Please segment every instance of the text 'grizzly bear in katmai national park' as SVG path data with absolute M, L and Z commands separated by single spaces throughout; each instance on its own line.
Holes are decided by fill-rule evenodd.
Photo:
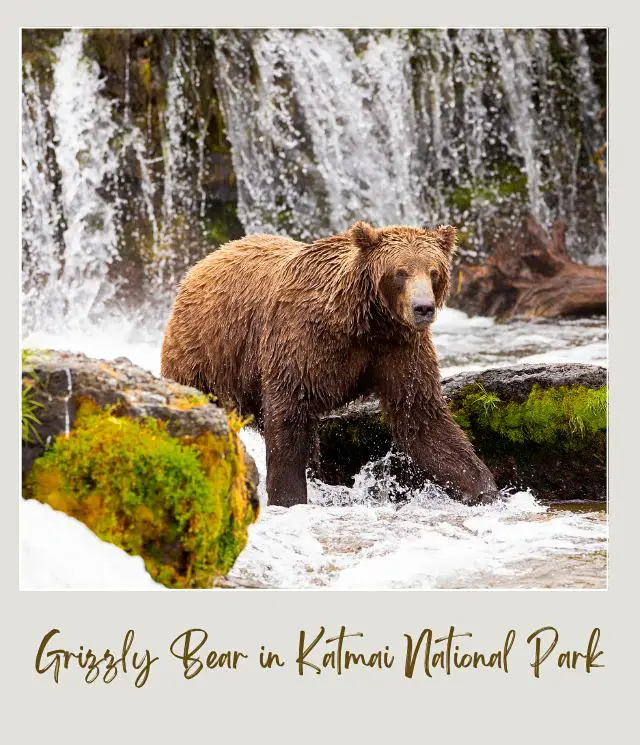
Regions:
M 270 504 L 289 506 L 307 501 L 306 469 L 320 416 L 367 393 L 377 396 L 388 415 L 396 443 L 427 474 L 465 502 L 493 499 L 497 491 L 493 477 L 451 415 L 441 392 L 439 368 L 430 330 L 436 309 L 442 307 L 449 292 L 450 260 L 455 247 L 455 228 L 446 225 L 434 230 L 395 226 L 376 229 L 361 221 L 345 232 L 306 244 L 275 235 L 253 235 L 227 244 L 198 262 L 182 280 L 165 334 L 162 351 L 161 375 L 216 395 L 224 405 L 235 407 L 243 415 L 251 415 L 265 436 L 267 457 L 267 491 Z

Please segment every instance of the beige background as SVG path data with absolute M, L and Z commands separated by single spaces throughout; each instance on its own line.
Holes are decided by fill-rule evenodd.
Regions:
M 5 9 L 2 33 L 2 208 L 3 244 L 0 300 L 3 314 L 2 415 L 2 642 L 0 658 L 4 711 L 2 740 L 11 743 L 185 742 L 196 738 L 207 742 L 363 742 L 426 741 L 438 737 L 444 742 L 627 743 L 634 734 L 638 632 L 636 555 L 638 515 L 637 395 L 638 243 L 638 22 L 622 3 L 581 2 L 577 11 L 556 2 L 540 2 L 518 10 L 513 3 L 455 2 L 442 9 L 397 1 L 378 8 L 374 3 L 323 2 L 316 13 L 312 6 L 258 3 L 195 10 L 198 4 L 182 0 L 164 9 L 152 2 L 114 0 L 91 7 L 85 2 L 30 2 Z M 247 591 L 140 593 L 18 592 L 17 502 L 20 458 L 18 424 L 19 328 L 19 63 L 19 25 L 188 26 L 336 25 L 343 26 L 610 26 L 610 276 L 611 382 L 610 445 L 611 560 L 608 591 L 461 591 L 318 592 Z M 132 675 L 120 676 L 109 686 L 84 684 L 77 669 L 62 672 L 60 685 L 34 671 L 34 658 L 40 638 L 53 626 L 63 631 L 60 641 L 74 651 L 80 645 L 118 649 L 128 627 L 136 630 L 135 650 L 149 648 L 160 658 L 143 690 L 134 689 Z M 501 645 L 509 627 L 517 630 L 509 675 L 497 670 L 458 671 L 428 679 L 418 671 L 413 680 L 403 678 L 404 632 L 417 636 L 425 626 L 444 636 L 450 625 L 473 634 L 472 646 L 482 651 Z M 337 634 L 341 625 L 366 635 L 357 648 L 373 650 L 388 643 L 397 658 L 393 669 L 382 672 L 368 669 L 299 677 L 294 663 L 300 629 L 314 635 L 321 624 Z M 604 668 L 592 672 L 557 670 L 549 660 L 539 681 L 532 677 L 526 635 L 547 624 L 560 630 L 559 648 L 583 649 L 593 627 L 600 626 Z M 204 627 L 211 635 L 206 650 L 236 648 L 251 654 L 237 672 L 205 670 L 191 682 L 182 678 L 179 661 L 169 655 L 170 640 L 189 627 Z M 262 643 L 286 658 L 288 666 L 276 671 L 260 670 L 254 659 Z

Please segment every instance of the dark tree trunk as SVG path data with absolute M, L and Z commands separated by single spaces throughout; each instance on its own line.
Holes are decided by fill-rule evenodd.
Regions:
M 504 320 L 515 316 L 534 317 L 585 316 L 606 313 L 606 267 L 579 264 L 569 258 L 565 244 L 566 225 L 559 221 L 553 224 L 549 236 L 530 216 L 517 235 L 499 241 L 486 263 L 482 265 L 460 265 L 454 272 L 454 289 L 448 304 L 473 314 L 497 316 Z

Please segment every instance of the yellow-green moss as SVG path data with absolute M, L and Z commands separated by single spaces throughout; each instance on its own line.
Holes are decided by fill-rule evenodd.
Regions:
M 187 410 L 204 406 L 210 403 L 208 395 L 201 393 L 197 393 L 189 395 L 181 395 L 173 397 L 170 401 L 169 407 L 174 409 L 183 410 Z
M 151 60 L 148 58 L 142 58 L 138 60 L 138 71 L 141 82 L 147 92 L 151 93 L 152 83 L 152 69 Z
M 496 394 L 487 392 L 481 384 L 475 384 L 462 391 L 450 405 L 454 419 L 472 438 L 479 430 L 489 431 L 513 443 L 522 444 L 529 442 L 558 446 L 567 450 L 579 450 L 595 437 L 602 440 L 607 424 L 607 386 L 592 390 L 584 386 L 565 386 L 544 389 L 534 386 L 524 402 L 502 402 Z
M 152 419 L 141 421 L 117 417 L 86 400 L 79 405 L 74 426 L 69 436 L 60 435 L 49 450 L 35 462 L 25 484 L 25 496 L 35 498 L 82 521 L 101 538 L 119 546 L 128 552 L 142 556 L 148 571 L 155 580 L 169 587 L 210 587 L 215 577 L 227 573 L 247 541 L 247 527 L 258 517 L 247 493 L 244 453 L 237 434 L 243 422 L 230 415 L 228 435 L 220 437 L 207 432 L 197 437 L 172 438 L 163 423 Z

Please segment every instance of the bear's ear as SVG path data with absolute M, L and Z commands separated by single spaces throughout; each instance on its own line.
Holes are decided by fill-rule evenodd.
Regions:
M 438 227 L 437 231 L 438 240 L 443 251 L 449 256 L 450 256 L 454 253 L 456 245 L 456 228 L 449 225 L 443 225 Z
M 381 231 L 374 228 L 365 222 L 359 221 L 352 225 L 351 232 L 353 243 L 363 251 L 367 252 L 372 250 L 379 246 L 381 242 Z

